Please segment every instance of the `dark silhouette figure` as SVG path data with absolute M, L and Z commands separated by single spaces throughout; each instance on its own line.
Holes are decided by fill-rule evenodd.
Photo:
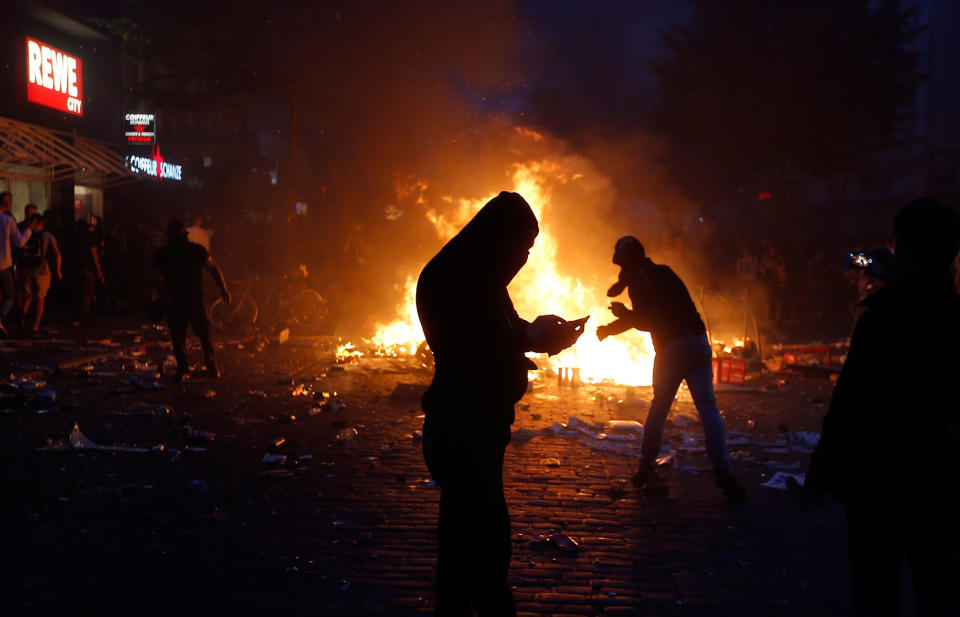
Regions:
M 212 377 L 219 377 L 220 373 L 216 363 L 210 331 L 210 324 L 203 299 L 202 284 L 202 272 L 205 268 L 213 278 L 224 300 L 229 304 L 231 300 L 222 273 L 203 246 L 189 242 L 184 224 L 178 220 L 172 220 L 167 229 L 167 245 L 160 249 L 154 261 L 154 267 L 160 270 L 165 289 L 169 296 L 164 304 L 177 366 L 176 378 L 180 380 L 190 370 L 185 348 L 188 324 L 201 340 L 207 374 Z
M 730 472 L 724 424 L 718 410 L 713 387 L 712 350 L 705 333 L 705 326 L 683 282 L 668 266 L 655 264 L 646 256 L 643 245 L 635 237 L 627 236 L 617 241 L 612 262 L 622 267 L 618 280 L 608 291 L 608 296 L 616 297 L 626 289 L 630 295 L 632 310 L 618 301 L 609 305 L 617 320 L 597 328 L 597 335 L 600 340 L 633 328 L 651 333 L 656 353 L 653 372 L 654 397 L 644 427 L 640 467 L 634 478 L 634 484 L 641 488 L 655 478 L 656 459 L 660 451 L 666 419 L 680 384 L 686 381 L 703 424 L 707 454 L 714 468 L 715 481 L 731 501 L 738 502 L 744 500 L 745 492 Z
M 423 269 L 417 285 L 417 308 L 424 332 L 435 359 L 435 376 L 421 403 L 425 414 L 423 447 L 425 462 L 441 490 L 438 532 L 437 615 L 479 615 L 502 616 L 515 614 L 511 592 L 506 580 L 511 552 L 510 525 L 502 482 L 504 450 L 510 440 L 515 405 L 527 389 L 527 371 L 535 366 L 524 354 L 528 351 L 555 353 L 573 344 L 582 332 L 585 319 L 568 322 L 554 316 L 539 316 L 532 324 L 521 319 L 514 308 L 506 287 L 524 265 L 539 229 L 534 213 L 519 194 L 503 192 L 489 202 Z
M 856 324 L 848 354 L 823 423 L 822 437 L 812 457 L 805 488 L 808 498 L 819 501 L 826 492 L 843 502 L 846 508 L 851 581 L 855 616 L 879 617 L 899 615 L 901 571 L 905 557 L 910 567 L 920 616 L 959 616 L 960 560 L 960 394 L 955 383 L 960 372 L 960 296 L 956 293 L 950 267 L 960 248 L 960 223 L 956 212 L 930 199 L 918 199 L 905 206 L 895 217 L 896 255 L 890 284 L 862 301 L 866 309 Z M 903 450 L 916 449 L 922 460 L 913 466 Z

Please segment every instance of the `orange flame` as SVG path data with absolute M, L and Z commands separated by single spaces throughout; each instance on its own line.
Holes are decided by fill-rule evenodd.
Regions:
M 652 382 L 653 348 L 649 334 L 633 330 L 601 342 L 596 338 L 595 327 L 613 319 L 607 309 L 608 301 L 603 290 L 594 288 L 578 279 L 558 272 L 556 267 L 558 248 L 556 239 L 551 230 L 550 195 L 545 180 L 548 175 L 557 176 L 562 170 L 557 162 L 546 160 L 528 164 L 516 164 L 513 170 L 513 191 L 520 193 L 531 205 L 540 223 L 540 233 L 531 251 L 528 262 L 508 288 L 520 316 L 530 320 L 541 314 L 557 314 L 569 319 L 592 315 L 587 330 L 573 347 L 549 359 L 551 368 L 580 368 L 580 379 L 589 382 L 606 381 L 626 385 L 648 385 Z M 406 280 L 404 300 L 398 308 L 399 318 L 392 323 L 378 326 L 374 341 L 380 346 L 401 345 L 413 353 L 424 338 L 415 307 L 415 275 Z M 425 213 L 441 240 L 446 242 L 488 201 L 497 194 L 493 193 L 486 197 L 474 200 L 444 197 L 443 201 L 451 206 L 442 212 L 430 209 Z

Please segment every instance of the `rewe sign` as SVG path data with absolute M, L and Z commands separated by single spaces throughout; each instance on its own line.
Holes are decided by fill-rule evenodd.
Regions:
M 82 100 L 82 64 L 80 59 L 76 57 L 31 38 L 27 37 L 27 95 L 28 101 L 53 108 L 68 113 L 79 116 L 83 115 Z

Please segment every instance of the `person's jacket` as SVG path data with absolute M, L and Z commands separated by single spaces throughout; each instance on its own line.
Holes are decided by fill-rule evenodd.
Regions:
M 655 348 L 661 348 L 669 339 L 706 333 L 705 326 L 683 281 L 669 266 L 656 264 L 648 261 L 645 265 L 637 264 L 629 268 L 622 268 L 617 283 L 610 289 L 619 293 L 626 287 L 631 303 L 631 311 L 627 317 L 615 320 L 608 326 L 613 333 L 620 333 L 632 327 L 642 331 L 650 332 Z
M 821 439 L 813 455 L 807 479 L 808 490 L 828 493 L 850 505 L 867 507 L 929 503 L 947 499 L 956 500 L 960 485 L 960 389 L 957 382 L 960 371 L 960 300 L 948 271 L 937 274 L 917 275 L 895 282 L 864 300 L 865 311 L 856 324 L 848 356 L 836 384 L 828 413 L 824 418 Z
M 517 272 L 502 265 L 502 251 L 537 234 L 537 223 L 532 211 L 519 195 L 502 193 L 478 213 L 471 222 L 430 261 L 420 275 L 417 288 L 417 309 L 427 342 L 434 355 L 435 371 L 433 382 L 423 398 L 423 409 L 429 426 L 455 430 L 494 430 L 513 423 L 513 406 L 523 395 L 527 386 L 527 372 L 532 363 L 523 355 L 528 346 L 525 331 L 528 324 L 518 316 L 505 287 Z

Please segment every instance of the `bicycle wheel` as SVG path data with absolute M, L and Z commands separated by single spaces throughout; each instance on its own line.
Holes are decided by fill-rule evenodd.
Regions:
M 316 329 L 322 326 L 329 313 L 328 305 L 323 297 L 318 293 L 310 289 L 303 289 L 296 293 L 287 305 L 291 323 L 310 329 Z
M 210 306 L 210 320 L 213 327 L 217 330 L 223 332 L 236 332 L 248 330 L 256 323 L 259 311 L 255 301 L 247 294 L 243 294 L 238 300 L 231 305 L 226 303 L 221 297 Z

